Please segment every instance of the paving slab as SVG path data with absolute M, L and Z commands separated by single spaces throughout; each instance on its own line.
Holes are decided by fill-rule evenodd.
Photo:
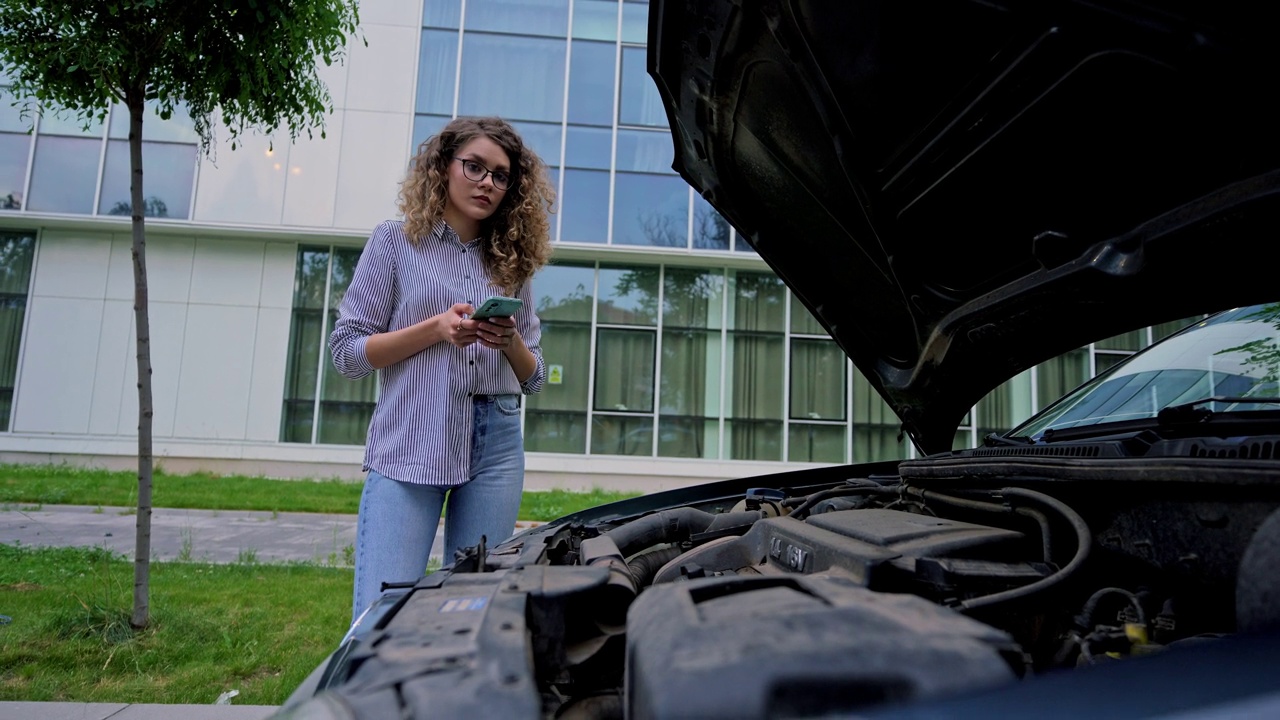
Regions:
M 278 710 L 278 706 L 256 705 L 205 705 L 39 702 L 0 702 L 0 720 L 263 720 Z
M 344 566 L 354 547 L 356 516 L 343 514 L 279 513 L 260 511 L 230 511 L 153 508 L 151 524 L 151 559 L 157 561 L 187 560 L 223 563 L 238 562 L 313 562 Z M 135 551 L 136 512 L 131 508 L 60 505 L 25 506 L 12 504 L 0 508 L 0 544 L 20 544 L 32 546 L 102 547 L 132 559 Z

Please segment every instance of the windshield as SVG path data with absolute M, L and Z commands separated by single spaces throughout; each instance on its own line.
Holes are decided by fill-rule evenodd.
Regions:
M 1238 309 L 1222 313 L 1194 325 L 1150 347 L 1091 380 L 1010 433 L 1010 437 L 1037 438 L 1047 430 L 1078 427 L 1155 417 L 1161 409 L 1214 398 L 1229 398 L 1225 401 L 1206 402 L 1204 407 L 1215 412 L 1273 412 L 1275 404 L 1240 402 L 1247 398 L 1276 398 L 1280 369 L 1280 303 Z

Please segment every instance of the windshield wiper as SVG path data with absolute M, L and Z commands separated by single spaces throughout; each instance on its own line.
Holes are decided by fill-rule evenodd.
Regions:
M 1018 446 L 1034 444 L 1034 440 L 1030 438 L 1005 436 L 992 432 L 984 436 L 983 441 L 983 447 L 1012 446 Z
M 1160 424 L 1198 422 L 1213 417 L 1215 413 L 1209 409 L 1200 406 L 1211 403 L 1246 404 L 1261 404 L 1280 405 L 1280 397 L 1247 397 L 1213 396 L 1186 403 L 1170 406 L 1160 410 L 1156 418 Z

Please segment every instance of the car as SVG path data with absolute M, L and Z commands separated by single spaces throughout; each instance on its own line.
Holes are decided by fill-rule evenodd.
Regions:
M 662 492 L 580 512 L 493 544 L 465 549 L 443 570 L 387 591 L 278 713 L 277 718 L 494 717 L 511 718 L 1036 717 L 1252 717 L 1280 714 L 1280 292 L 1280 116 L 1270 94 L 1280 76 L 1280 53 L 1264 8 L 1250 3 L 1142 2 L 651 0 L 648 66 L 670 118 L 676 170 L 751 243 L 895 411 L 917 451 L 908 460 L 814 468 Z M 1017 373 L 1091 342 L 1182 318 L 1189 326 L 1095 377 L 1009 432 L 989 434 L 979 447 L 952 449 L 958 425 L 979 400 Z

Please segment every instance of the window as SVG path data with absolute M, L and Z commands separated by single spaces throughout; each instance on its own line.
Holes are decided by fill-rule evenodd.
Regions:
M 591 449 L 592 453 L 627 455 L 652 455 L 655 399 L 655 378 L 659 285 L 660 267 L 600 268 L 599 274 Z
M 688 247 L 689 187 L 681 177 L 618 172 L 615 179 L 613 243 L 619 245 L 640 245 L 683 248 Z
M 299 247 L 282 419 L 281 440 L 286 442 L 363 445 L 376 400 L 377 389 L 376 372 L 354 382 L 342 376 L 333 368 L 327 345 L 328 337 L 337 318 L 340 302 L 350 282 L 361 251 L 356 248 L 333 248 Z
M 14 391 L 35 243 L 34 232 L 0 232 L 0 431 L 8 431 Z
M 782 460 L 784 354 L 784 340 L 786 323 L 784 285 L 773 274 L 738 272 L 730 275 L 730 304 L 728 360 L 726 367 L 728 414 L 726 419 L 729 458 L 747 460 Z
M 619 123 L 625 125 L 645 126 L 667 128 L 668 124 L 665 110 L 655 84 L 646 71 L 646 49 L 642 47 L 623 47 L 622 52 L 622 65 L 619 107 Z
M 664 274 L 663 293 L 663 322 L 657 455 L 670 457 L 717 458 L 720 453 L 721 382 L 723 361 L 723 308 L 725 279 L 723 271 L 677 268 L 667 268 Z
M 0 200 L 5 208 L 78 214 L 129 215 L 131 211 L 128 135 L 129 121 L 127 110 L 118 104 L 111 109 L 108 122 L 91 121 L 87 124 L 72 114 L 47 111 L 39 118 L 32 163 L 28 169 L 26 156 L 31 140 L 28 136 L 19 142 L 5 131 L 21 120 L 0 115 L 0 185 Z M 143 126 L 144 213 L 148 216 L 189 219 L 199 141 L 191 118 L 179 107 L 169 119 L 158 117 L 156 104 L 149 104 Z M 29 188 L 25 199 L 21 189 L 25 184 Z
M 496 115 L 511 120 L 524 120 L 560 123 L 563 114 L 566 44 L 564 39 L 538 38 L 468 32 L 464 33 L 458 115 Z
M 591 347 L 595 276 L 594 267 L 568 264 L 552 264 L 543 268 L 534 279 L 533 288 L 538 316 L 542 324 L 542 353 L 548 372 L 547 381 L 542 391 L 527 398 L 525 437 L 526 450 L 539 452 L 582 453 L 586 451 L 587 409 L 590 405 Z
M 13 98 L 6 88 L 0 86 L 0 210 L 21 210 L 24 204 L 25 186 L 31 145 L 30 122 L 22 117 L 19 109 L 12 106 Z

